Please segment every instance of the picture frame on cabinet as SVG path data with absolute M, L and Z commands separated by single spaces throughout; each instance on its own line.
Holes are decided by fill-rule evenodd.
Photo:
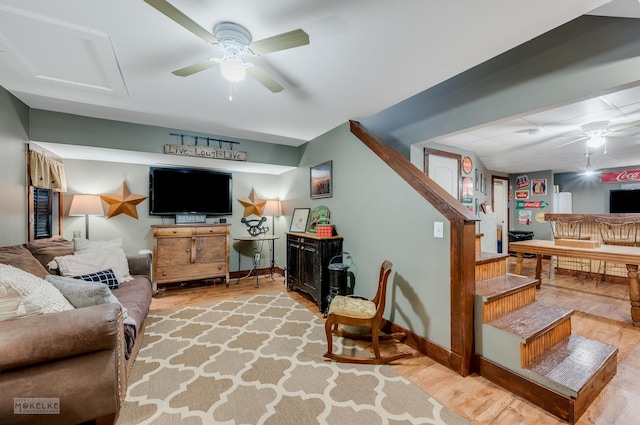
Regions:
M 310 195 L 311 199 L 332 197 L 333 184 L 332 181 L 332 161 L 330 160 L 310 168 Z
M 303 233 L 307 230 L 307 224 L 310 212 L 310 208 L 295 208 L 292 215 L 292 220 L 290 226 L 290 232 L 294 232 Z

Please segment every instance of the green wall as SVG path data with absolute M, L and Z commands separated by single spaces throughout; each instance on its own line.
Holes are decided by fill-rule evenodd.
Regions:
M 611 190 L 622 189 L 636 188 L 640 187 L 640 182 L 614 183 L 600 183 L 600 177 L 599 172 L 589 176 L 582 173 L 559 173 L 555 175 L 555 181 L 557 185 L 561 186 L 563 191 L 572 193 L 573 205 L 573 212 L 577 213 L 596 214 L 609 213 L 609 194 Z M 622 167 L 599 170 L 603 172 L 639 169 L 640 165 L 636 166 Z
M 388 290 L 388 302 L 385 317 L 445 347 L 450 348 L 450 295 L 449 222 L 350 132 L 348 124 L 344 124 L 306 144 L 301 151 L 300 167 L 281 176 L 280 187 L 286 203 L 286 213 L 289 217 L 294 207 L 308 207 L 312 209 L 320 205 L 326 205 L 331 211 L 331 220 L 344 240 L 344 250 L 350 253 L 355 264 L 350 270 L 356 273 L 355 293 L 369 297 L 375 294 L 380 264 L 387 258 L 394 265 Z M 334 190 L 333 197 L 313 201 L 309 195 L 309 167 L 332 159 Z M 444 222 L 444 239 L 433 238 L 433 221 Z
M 166 128 L 101 119 L 41 110 L 34 109 L 30 110 L 30 140 L 45 142 L 60 143 L 85 146 L 92 146 L 135 151 L 156 153 L 163 154 L 164 144 L 181 144 L 180 138 L 169 133 L 236 141 L 239 143 L 233 145 L 233 149 L 247 152 L 247 160 L 251 162 L 282 165 L 296 166 L 298 162 L 298 151 L 297 147 L 265 143 L 243 139 L 236 139 L 199 133 L 186 130 Z M 192 137 L 184 137 L 185 144 L 193 145 L 196 140 Z M 223 144 L 223 148 L 228 149 L 228 145 Z M 206 143 L 203 139 L 199 143 Z
M 0 86 L 0 146 L 2 150 L 0 157 L 0 200 L 0 218 L 0 245 L 11 245 L 26 242 L 28 235 L 26 169 L 26 142 L 28 142 L 28 118 L 29 108 Z

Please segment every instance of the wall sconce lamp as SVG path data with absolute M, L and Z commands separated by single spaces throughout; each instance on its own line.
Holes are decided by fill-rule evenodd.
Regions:
M 85 235 L 86 239 L 89 239 L 89 222 L 88 217 L 89 215 L 100 216 L 104 216 L 104 211 L 101 199 L 99 195 L 79 195 L 73 195 L 73 196 L 68 216 L 85 216 Z

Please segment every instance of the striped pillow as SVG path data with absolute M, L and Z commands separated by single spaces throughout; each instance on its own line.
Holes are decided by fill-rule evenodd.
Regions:
M 119 283 L 112 269 L 107 269 L 98 272 L 81 275 L 77 276 L 73 276 L 74 279 L 80 279 L 80 280 L 93 282 L 102 283 L 108 286 L 109 289 L 116 289 L 119 287 Z

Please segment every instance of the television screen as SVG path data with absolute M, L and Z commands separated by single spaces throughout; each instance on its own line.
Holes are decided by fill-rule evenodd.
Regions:
M 232 175 L 228 173 L 200 169 L 182 168 L 167 168 L 151 167 L 149 177 L 149 215 L 156 215 L 197 214 L 216 215 L 228 215 L 232 213 Z
M 611 190 L 610 192 L 609 213 L 640 213 L 640 189 L 635 189 L 633 190 Z

